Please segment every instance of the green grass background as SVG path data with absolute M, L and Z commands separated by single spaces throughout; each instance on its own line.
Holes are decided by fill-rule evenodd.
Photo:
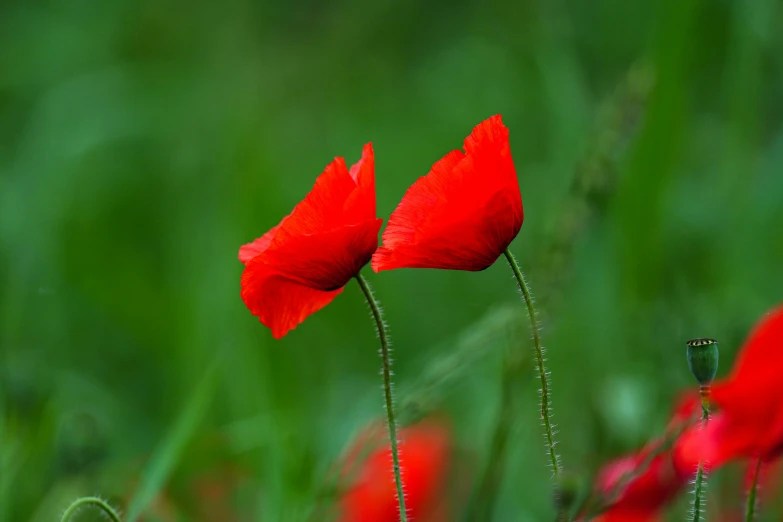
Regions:
M 243 520 L 307 521 L 337 459 L 358 429 L 383 414 L 374 331 L 356 284 L 279 342 L 252 317 L 239 298 L 238 246 L 259 236 L 289 212 L 334 155 L 354 163 L 368 140 L 376 146 L 378 215 L 387 218 L 409 185 L 486 117 L 500 112 L 508 126 L 525 208 L 525 224 L 512 246 L 538 299 L 552 378 L 554 410 L 565 467 L 587 478 L 607 459 L 638 447 L 662 430 L 676 392 L 692 383 L 684 357 L 686 339 L 706 335 L 721 340 L 721 376 L 753 322 L 783 295 L 783 5 L 773 0 L 665 0 L 658 2 L 532 0 L 475 2 L 398 0 L 315 2 L 69 0 L 32 2 L 10 0 L 0 5 L 0 521 L 55 521 L 71 499 L 99 492 L 132 514 L 162 493 L 178 520 L 204 520 L 193 477 L 224 484 L 225 469 L 244 469 L 230 499 Z M 502 261 L 482 273 L 402 270 L 368 275 L 384 305 L 394 342 L 397 394 L 450 416 L 459 450 L 458 482 L 475 480 L 484 464 L 500 395 L 500 362 L 510 338 L 498 333 L 523 329 L 525 318 L 509 271 Z M 495 521 L 551 520 L 553 516 L 532 366 L 519 384 L 513 431 Z M 741 499 L 732 470 L 720 473 L 710 488 L 712 512 L 739 509 Z M 531 344 L 523 330 L 512 335 L 512 347 Z

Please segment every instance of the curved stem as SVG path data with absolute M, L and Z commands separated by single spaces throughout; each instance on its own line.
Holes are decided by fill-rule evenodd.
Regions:
M 73 502 L 65 511 L 61 519 L 61 522 L 68 522 L 73 515 L 81 508 L 87 506 L 92 506 L 100 510 L 113 522 L 121 522 L 120 516 L 117 513 L 106 501 L 98 497 L 82 497 Z
M 691 520 L 694 522 L 701 520 L 701 514 L 703 507 L 706 502 L 705 495 L 706 479 L 703 462 L 699 462 L 695 482 L 693 507 Z M 709 401 L 710 385 L 702 385 L 700 390 L 702 409 L 702 415 L 701 420 L 703 429 L 706 425 L 709 419 Z
M 401 522 L 407 522 L 407 511 L 405 505 L 405 499 L 401 473 L 396 424 L 394 413 L 391 374 L 391 363 L 389 341 L 385 323 L 379 302 L 375 298 L 367 281 L 359 272 L 355 277 L 364 294 L 369 305 L 376 323 L 378 335 L 381 343 L 380 353 L 382 360 L 382 370 L 385 404 L 393 464 L 393 468 L 397 493 L 397 498 Z
M 541 343 L 539 332 L 539 327 L 531 293 L 523 275 L 514 257 L 507 248 L 504 253 L 517 281 L 529 314 L 536 356 L 536 360 L 541 386 L 541 409 L 540 414 L 545 431 L 546 445 L 551 461 L 554 477 L 557 481 L 561 470 L 560 458 L 555 449 L 554 435 L 551 420 L 551 410 L 549 394 L 549 385 L 547 373 L 545 366 L 544 353 Z
M 752 522 L 754 519 L 754 515 L 756 502 L 756 498 L 762 463 L 761 457 L 759 458 L 756 464 L 751 487 L 749 493 L 746 507 L 745 522 Z

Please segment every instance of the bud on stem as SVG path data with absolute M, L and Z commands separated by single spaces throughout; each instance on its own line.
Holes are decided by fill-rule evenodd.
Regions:
M 719 358 L 718 345 L 717 340 L 706 338 L 699 338 L 687 341 L 687 357 L 689 368 L 701 386 L 709 386 L 712 382 L 717 372 Z
M 687 359 L 690 370 L 699 383 L 699 387 L 702 409 L 702 427 L 706 425 L 709 419 L 709 399 L 711 384 L 717 372 L 718 364 L 718 345 L 716 340 L 707 338 L 700 338 L 687 341 Z M 693 507 L 691 513 L 691 522 L 700 522 L 703 508 L 706 501 L 704 490 L 706 483 L 704 464 L 699 462 L 695 479 L 694 498 Z

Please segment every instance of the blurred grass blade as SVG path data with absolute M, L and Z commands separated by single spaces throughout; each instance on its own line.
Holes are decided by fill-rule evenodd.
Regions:
M 20 446 L 18 442 L 12 435 L 4 420 L 3 396 L 0 396 L 0 470 L 3 470 L 0 474 L 0 522 L 10 521 L 9 511 L 11 494 L 11 486 L 18 473 L 20 466 Z
M 208 369 L 205 375 L 192 395 L 190 400 L 169 432 L 167 436 L 157 448 L 141 477 L 140 484 L 129 505 L 127 512 L 127 522 L 134 522 L 139 516 L 150 504 L 163 487 L 170 476 L 187 443 L 196 430 L 207 408 L 215 390 L 218 363 L 213 363 Z
M 491 309 L 477 321 L 460 332 L 456 337 L 436 346 L 448 345 L 448 349 L 435 348 L 429 351 L 441 354 L 423 366 L 420 376 L 414 384 L 407 388 L 408 392 L 402 395 L 398 414 L 402 425 L 411 424 L 425 417 L 438 407 L 453 385 L 465 382 L 465 378 L 474 372 L 477 364 L 499 348 L 507 348 L 508 342 L 516 342 L 521 335 L 518 318 L 519 306 L 515 303 L 499 305 Z

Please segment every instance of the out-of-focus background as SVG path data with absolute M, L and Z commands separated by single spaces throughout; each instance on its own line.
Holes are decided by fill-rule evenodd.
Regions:
M 752 323 L 783 298 L 783 9 L 779 2 L 717 0 L 456 2 L 452 1 L 224 2 L 6 1 L 0 9 L 0 521 L 51 521 L 78 495 L 100 493 L 129 511 L 145 508 L 145 520 L 306 521 L 321 502 L 340 455 L 360 429 L 383 414 L 374 331 L 356 284 L 279 342 L 249 313 L 239 297 L 238 247 L 273 227 L 302 198 L 334 155 L 354 163 L 368 140 L 376 147 L 378 216 L 387 218 L 409 185 L 488 116 L 501 112 L 508 127 L 525 208 L 525 223 L 513 247 L 537 296 L 552 376 L 555 420 L 565 466 L 587 480 L 606 460 L 639 447 L 662 431 L 677 393 L 693 384 L 684 356 L 685 340 L 706 335 L 720 339 L 722 376 Z M 499 405 L 501 364 L 507 350 L 530 349 L 525 317 L 508 268 L 503 261 L 481 273 L 401 270 L 377 274 L 365 270 L 385 308 L 395 345 L 395 371 L 401 416 L 413 418 L 432 410 L 452 420 L 460 484 L 477 480 L 485 463 Z M 494 517 L 498 522 L 553 519 L 532 363 L 517 382 L 512 434 Z M 710 488 L 713 510 L 739 509 L 741 498 L 732 470 L 719 473 Z

